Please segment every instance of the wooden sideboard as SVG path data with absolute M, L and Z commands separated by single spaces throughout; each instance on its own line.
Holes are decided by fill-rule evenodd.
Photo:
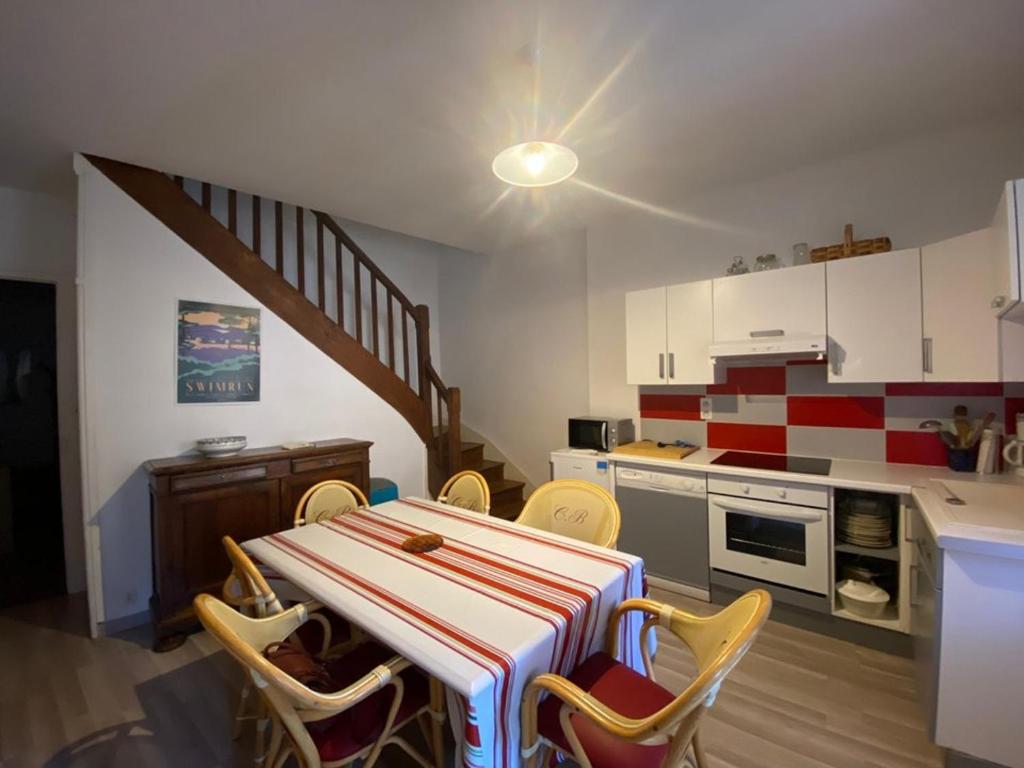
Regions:
M 197 626 L 191 603 L 196 595 L 205 592 L 219 594 L 230 567 L 220 539 L 227 534 L 240 542 L 291 527 L 298 498 L 311 486 L 326 479 L 349 480 L 369 495 L 369 442 L 347 439 L 320 441 L 309 447 L 292 450 L 275 447 L 249 449 L 230 457 L 211 459 L 199 455 L 150 460 L 143 465 L 150 479 L 153 591 L 150 605 L 155 631 L 155 650 L 169 650 L 181 643 L 185 633 Z

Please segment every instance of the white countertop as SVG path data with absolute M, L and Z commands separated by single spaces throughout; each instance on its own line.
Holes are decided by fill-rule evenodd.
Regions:
M 942 548 L 1024 560 L 1024 479 L 1009 474 L 980 476 L 973 473 L 956 472 L 944 467 L 833 459 L 829 475 L 817 475 L 718 465 L 711 462 L 726 451 L 711 449 L 700 449 L 682 460 L 660 459 L 620 454 L 599 454 L 595 452 L 564 449 L 567 454 L 601 456 L 611 462 L 727 476 L 737 476 L 839 488 L 911 495 Z M 945 488 L 936 485 L 937 480 L 966 502 L 964 506 L 947 505 L 943 500 L 947 496 Z

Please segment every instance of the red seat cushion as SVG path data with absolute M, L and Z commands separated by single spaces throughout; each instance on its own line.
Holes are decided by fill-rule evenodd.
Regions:
M 617 661 L 606 653 L 600 652 L 589 657 L 567 678 L 602 703 L 623 716 L 638 719 L 654 713 L 673 701 L 675 697 L 659 685 Z M 594 768 L 656 768 L 660 766 L 668 750 L 668 745 L 644 745 L 625 742 L 606 732 L 587 718 L 578 714 L 569 717 L 573 727 Z M 538 728 L 541 735 L 570 755 L 572 750 L 563 732 L 559 719 L 559 712 L 563 702 L 557 696 L 549 695 L 538 707 Z
M 295 633 L 301 641 L 304 648 L 310 653 L 319 654 L 323 648 L 323 628 L 319 621 L 313 620 L 307 620 Z M 325 609 L 316 612 L 325 616 L 331 628 L 331 647 L 344 642 L 351 638 L 351 627 L 347 620 L 333 612 Z
M 323 761 L 335 761 L 348 757 L 373 743 L 381 735 L 393 698 L 395 687 L 387 686 L 338 715 L 323 721 L 308 723 L 307 727 Z M 328 669 L 340 690 L 355 682 L 376 667 L 395 656 L 393 650 L 375 643 L 369 642 L 360 645 L 344 656 L 328 660 Z M 404 684 L 404 693 L 395 722 L 399 724 L 411 717 L 420 709 L 429 703 L 429 684 L 427 678 L 415 668 L 409 668 L 400 674 Z

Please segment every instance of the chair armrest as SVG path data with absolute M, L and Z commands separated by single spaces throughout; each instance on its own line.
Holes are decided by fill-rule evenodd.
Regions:
M 386 662 L 378 666 L 342 690 L 328 694 L 318 693 L 300 685 L 306 693 L 301 708 L 314 711 L 303 716 L 303 720 L 308 721 L 319 720 L 345 710 L 388 685 L 400 684 L 399 673 L 412 666 L 412 663 L 403 657 L 396 655 Z

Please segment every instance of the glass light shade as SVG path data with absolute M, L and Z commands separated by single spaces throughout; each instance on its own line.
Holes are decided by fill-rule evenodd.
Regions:
M 570 148 L 552 142 L 530 141 L 509 147 L 498 154 L 492 164 L 492 170 L 497 177 L 511 185 L 526 187 L 540 187 L 555 184 L 568 178 L 574 174 L 578 166 L 577 155 Z

